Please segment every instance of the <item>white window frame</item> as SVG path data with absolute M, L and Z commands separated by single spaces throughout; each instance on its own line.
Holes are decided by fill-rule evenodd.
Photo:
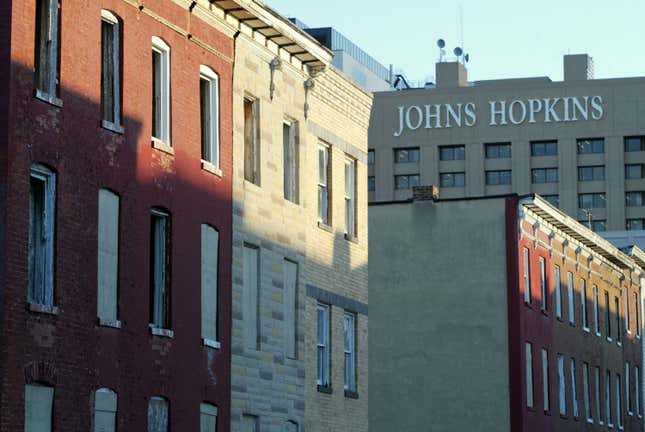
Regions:
M 283 182 L 284 198 L 289 201 L 295 204 L 299 204 L 299 154 L 298 129 L 299 125 L 297 121 L 283 120 Z M 288 135 L 285 142 L 284 127 L 288 128 Z
M 541 304 L 541 310 L 546 312 L 548 308 L 548 303 L 546 283 L 546 262 L 544 257 L 539 257 L 540 279 Z
M 530 252 L 528 248 L 524 246 L 523 253 L 523 270 L 524 292 L 524 300 L 526 304 L 530 305 L 531 301 L 531 292 L 530 269 Z
M 564 358 L 563 354 L 559 353 L 557 354 L 558 370 L 558 374 L 559 396 L 559 411 L 560 415 L 566 415 L 566 383 L 564 363 Z
M 40 231 L 41 237 L 39 247 L 33 243 L 32 230 L 33 218 L 37 216 L 33 214 L 33 193 L 30 186 L 30 215 L 29 254 L 29 276 L 28 303 L 51 307 L 54 307 L 55 283 L 55 272 L 54 263 L 55 259 L 56 201 L 56 175 L 53 171 L 41 164 L 32 164 L 30 171 L 30 183 L 33 178 L 42 183 L 43 191 L 42 213 L 38 215 L 41 225 Z M 38 277 L 37 272 L 43 273 Z
M 632 334 L 630 325 L 630 321 L 631 315 L 629 305 L 630 305 L 629 298 L 629 290 L 625 287 L 622 294 L 624 296 L 625 302 L 625 327 L 626 333 L 630 335 Z
M 532 348 L 532 344 L 529 342 L 525 342 L 525 373 L 526 395 L 526 404 L 528 408 L 534 408 L 534 398 L 533 375 Z
M 94 416 L 94 432 L 115 432 L 117 429 L 117 425 L 118 397 L 117 393 L 110 389 L 106 388 L 100 388 L 95 391 Z M 100 417 L 107 418 L 110 425 L 111 425 L 111 429 L 106 430 L 102 428 L 98 429 L 105 423 L 99 420 Z
M 212 165 L 212 167 L 218 170 L 220 169 L 220 91 L 219 78 L 218 74 L 209 67 L 204 65 L 200 65 L 200 94 L 201 92 L 201 79 L 208 82 L 209 103 L 207 107 L 202 106 L 200 99 L 200 119 L 204 114 L 203 109 L 208 109 L 207 115 L 209 118 L 208 142 L 203 142 L 204 131 L 202 129 L 202 161 Z M 208 155 L 203 151 L 208 150 Z
M 329 344 L 330 340 L 330 306 L 322 303 L 317 303 L 317 321 L 318 325 L 317 340 L 317 385 L 321 387 L 328 387 L 331 385 L 330 380 L 330 348 Z
M 562 309 L 562 304 L 561 279 L 560 281 L 561 275 L 561 271 L 560 267 L 556 265 L 554 268 L 555 289 L 556 311 L 556 317 L 561 320 L 563 312 Z
M 575 316 L 574 293 L 574 278 L 572 272 L 568 272 L 567 277 L 568 277 L 567 281 L 568 301 L 568 308 L 569 322 L 571 325 L 575 325 Z
M 318 181 L 317 179 L 318 199 L 318 222 L 326 225 L 330 225 L 330 204 L 329 183 L 328 185 L 329 176 L 330 146 L 319 142 L 318 146 L 317 161 Z M 321 167 L 321 154 L 323 158 Z
M 572 398 L 572 409 L 574 418 L 579 418 L 579 406 L 577 396 L 577 389 L 576 370 L 576 366 L 575 359 L 571 357 L 570 362 L 571 388 Z
M 200 405 L 200 432 L 217 432 L 218 420 L 218 407 L 215 405 L 210 403 L 202 402 Z M 214 428 L 209 430 L 209 424 L 214 418 Z
M 153 76 L 159 73 L 158 79 L 159 81 L 159 100 L 158 105 L 159 114 L 158 123 L 159 133 L 157 134 L 153 126 L 152 133 L 152 140 L 164 144 L 172 147 L 171 138 L 170 109 L 171 88 L 170 84 L 171 76 L 170 59 L 171 51 L 170 46 L 163 41 L 160 37 L 152 36 L 152 51 L 160 54 L 160 64 L 159 71 L 153 70 Z M 153 78 L 152 87 L 153 99 L 157 93 L 154 87 L 155 81 Z M 157 116 L 153 104 L 153 119 Z
M 590 386 L 589 379 L 590 381 L 589 370 L 589 366 L 587 362 L 583 362 L 583 377 L 583 401 L 585 416 L 587 423 L 593 424 L 594 422 L 590 405 L 591 401 Z
M 349 239 L 356 237 L 356 173 L 357 167 L 356 160 L 347 156 L 345 159 L 345 191 L 344 195 L 345 211 L 345 233 Z
M 587 306 L 586 289 L 586 280 L 581 278 L 580 280 L 581 284 L 581 289 L 580 293 L 581 301 L 581 313 L 582 317 L 581 318 L 583 331 L 590 332 Z
M 154 329 L 169 329 L 171 320 L 171 293 L 166 290 L 170 290 L 171 282 L 171 271 L 170 256 L 171 252 L 168 247 L 171 243 L 171 218 L 170 214 L 160 209 L 154 208 L 151 211 L 151 224 L 154 224 L 151 231 L 155 235 L 150 239 L 151 245 L 151 251 L 154 255 L 152 262 L 153 267 L 152 271 L 151 284 L 153 304 L 151 306 L 151 317 L 150 328 L 154 333 Z M 157 225 L 157 221 L 164 220 L 164 226 Z M 163 238 L 159 237 L 163 234 Z
M 595 334 L 600 337 L 601 336 L 599 316 L 599 291 L 597 285 L 593 285 L 593 300 L 594 314 L 594 318 Z
M 97 313 L 100 325 L 120 328 L 121 324 L 118 318 L 119 272 L 119 245 L 120 223 L 120 197 L 109 189 L 101 188 L 99 193 L 98 232 L 97 283 L 98 287 L 97 298 Z M 112 211 L 116 213 L 107 213 Z
M 113 55 L 112 62 L 112 70 L 111 72 L 113 81 L 112 98 L 113 102 L 112 111 L 113 121 L 102 118 L 102 127 L 121 133 L 123 132 L 121 113 L 121 39 L 121 25 L 117 16 L 109 10 L 101 10 L 102 24 L 106 23 L 112 26 L 112 51 Z M 102 48 L 102 69 L 101 73 L 104 74 L 105 62 L 103 58 L 103 45 Z M 103 101 L 106 91 L 102 88 L 101 96 Z M 102 86 L 104 84 L 102 79 Z
M 611 336 L 611 312 L 610 307 L 611 305 L 610 300 L 610 296 L 608 291 L 605 291 L 605 316 L 606 338 L 609 343 L 613 340 Z
M 356 355 L 356 327 L 357 315 L 354 313 L 345 311 L 343 319 L 344 345 L 344 390 L 350 392 L 357 392 Z
M 41 27 L 40 41 L 36 41 L 37 46 L 41 47 L 40 52 L 36 53 L 35 65 L 37 74 L 36 79 L 36 90 L 35 94 L 37 98 L 57 106 L 62 106 L 62 101 L 58 98 L 60 74 L 59 66 L 60 46 L 60 0 L 42 0 L 44 10 L 41 12 L 46 14 L 48 19 Z M 38 8 L 35 13 L 39 13 Z
M 219 231 L 211 225 L 205 224 L 201 224 L 201 231 L 201 327 L 201 332 L 203 345 L 213 348 L 220 348 L 221 346 L 218 340 L 218 320 L 219 316 L 218 311 L 218 298 L 219 292 L 218 288 L 219 268 Z
M 633 295 L 634 299 L 635 313 L 635 330 L 636 338 L 640 340 L 641 332 L 641 315 L 639 297 L 639 293 L 634 291 Z

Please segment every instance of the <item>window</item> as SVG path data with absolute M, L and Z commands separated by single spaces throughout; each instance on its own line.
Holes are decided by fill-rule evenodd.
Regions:
M 153 327 L 166 329 L 170 329 L 170 300 L 171 276 L 170 272 L 171 266 L 170 258 L 171 250 L 170 218 L 169 214 L 161 210 L 153 209 L 151 213 L 151 290 L 150 296 L 151 304 L 150 322 Z
M 532 179 L 532 183 L 551 183 L 558 182 L 558 168 L 541 168 L 537 169 L 531 169 Z
M 101 12 L 102 18 L 101 28 L 102 34 L 102 49 L 101 104 L 103 125 L 109 128 L 117 128 L 118 131 L 122 130 L 121 125 L 121 57 L 120 52 L 121 48 L 120 23 L 118 18 L 112 13 L 103 9 Z
M 626 222 L 626 230 L 644 230 L 645 228 L 645 219 L 627 219 Z
M 586 220 L 580 220 L 579 223 L 595 232 L 603 232 L 607 230 L 607 226 L 606 219 L 600 219 L 592 220 L 590 226 L 589 221 L 588 219 Z
M 465 187 L 465 172 L 455 172 L 453 173 L 440 173 L 440 187 Z
M 345 233 L 350 238 L 356 237 L 356 186 L 355 182 L 356 174 L 356 163 L 355 159 L 345 158 L 345 193 L 344 197 L 345 207 Z
M 600 315 L 599 309 L 598 288 L 595 284 L 593 287 L 593 296 L 594 318 L 594 328 L 596 335 L 600 336 L 601 335 L 600 330 L 599 314 Z
M 116 432 L 117 407 L 117 394 L 112 390 L 105 388 L 101 388 L 96 391 L 95 396 L 94 421 L 94 432 Z
M 542 199 L 543 198 L 553 206 L 557 208 L 559 207 L 559 195 L 555 194 L 556 195 L 542 195 Z
M 562 354 L 557 354 L 558 369 L 558 373 L 559 395 L 559 411 L 560 415 L 566 415 L 566 382 L 565 377 L 564 358 Z
M 439 155 L 441 161 L 460 160 L 465 160 L 465 146 L 461 145 L 457 146 L 439 146 Z
M 299 157 L 298 134 L 298 123 L 285 121 L 283 124 L 283 154 L 284 186 L 284 198 L 296 204 L 299 202 Z
M 244 170 L 245 180 L 260 186 L 260 142 L 259 119 L 259 101 L 251 98 L 244 98 Z
M 578 168 L 578 181 L 582 182 L 587 181 L 601 181 L 605 180 L 605 166 L 583 166 Z
M 620 374 L 616 374 L 616 415 L 618 426 L 621 430 L 623 427 L 622 404 L 622 383 Z
M 633 293 L 634 302 L 635 320 L 635 332 L 637 337 L 641 336 L 640 335 L 640 317 L 639 304 L 638 293 Z
M 36 96 L 50 102 L 55 102 L 59 92 L 60 42 L 60 7 L 59 0 L 36 0 L 36 35 L 35 58 L 35 78 Z
M 98 219 L 98 258 L 97 277 L 98 281 L 97 310 L 99 319 L 116 324 L 118 317 L 118 284 L 119 272 L 118 268 L 119 248 L 119 196 L 106 189 L 99 189 Z
M 583 400 L 585 413 L 585 417 L 589 423 L 593 423 L 593 420 L 591 412 L 590 401 L 591 399 L 589 381 L 589 366 L 587 362 L 583 362 Z
M 414 187 L 419 186 L 419 177 L 418 173 L 413 175 L 399 175 L 395 176 L 395 189 L 400 190 L 411 189 Z
M 602 409 L 601 397 L 600 368 L 596 366 L 594 369 L 595 381 L 595 396 L 596 412 L 599 424 L 601 425 L 603 424 Z
M 356 346 L 355 342 L 356 328 L 356 314 L 345 312 L 343 324 L 344 336 L 344 367 L 345 371 L 344 376 L 345 378 L 344 389 L 349 392 L 356 392 Z
M 611 395 L 611 375 L 609 370 L 607 370 L 606 373 L 605 387 L 606 391 L 605 394 L 606 404 L 606 408 L 607 424 L 609 427 L 613 427 L 612 418 Z
M 375 176 L 368 176 L 368 191 L 371 192 L 375 191 Z
M 215 168 L 219 168 L 220 135 L 219 128 L 220 119 L 219 108 L 219 79 L 217 74 L 211 69 L 201 64 L 200 69 L 200 111 L 202 160 L 212 164 Z
M 25 420 L 25 431 L 30 432 L 50 432 L 52 429 L 53 403 L 54 397 L 54 388 L 49 386 L 34 383 L 25 385 Z
M 29 279 L 28 302 L 42 305 L 53 306 L 54 302 L 54 262 L 56 184 L 56 175 L 43 165 L 35 164 L 31 166 L 30 183 L 30 195 L 29 200 L 30 204 L 29 261 Z
M 606 290 L 605 293 L 605 315 L 606 331 L 606 335 L 607 339 L 611 341 L 611 328 L 610 311 L 610 307 L 609 294 Z
M 542 257 L 539 258 L 540 272 L 540 279 L 541 301 L 541 310 L 546 311 L 548 307 L 546 284 L 546 278 L 545 259 Z
M 629 293 L 627 289 L 625 289 L 623 293 L 624 297 L 625 311 L 625 329 L 627 333 L 631 333 L 630 326 L 630 318 L 629 297 Z
M 605 193 L 586 193 L 578 195 L 579 203 L 579 209 L 606 208 L 606 198 Z
M 420 156 L 420 152 L 418 147 L 416 148 L 394 149 L 394 155 L 395 163 L 408 163 L 419 162 Z
M 152 44 L 153 89 L 152 107 L 153 106 L 152 114 L 153 134 L 154 138 L 168 145 L 171 145 L 170 138 L 170 47 L 161 39 L 157 37 L 152 37 Z
M 557 141 L 535 141 L 530 143 L 531 147 L 531 156 L 554 156 L 558 154 L 557 147 Z
M 169 409 L 167 399 L 161 397 L 155 396 L 150 398 L 148 406 L 148 432 L 168 432 L 168 427 Z
M 259 419 L 257 416 L 246 414 L 242 414 L 242 432 L 259 432 Z
M 625 362 L 625 387 L 626 405 L 628 409 L 628 412 L 631 416 L 633 413 L 633 409 L 631 396 L 630 391 L 630 364 L 629 362 Z
M 525 346 L 525 366 L 526 394 L 527 407 L 533 408 L 534 404 L 533 376 L 532 351 L 532 344 L 526 341 Z
M 546 349 L 542 349 L 542 368 L 543 390 L 543 406 L 544 412 L 548 412 L 550 410 L 549 389 L 549 382 L 548 359 L 548 353 Z
M 587 308 L 586 284 L 586 282 L 584 279 L 581 279 L 581 306 L 582 322 L 583 330 L 589 331 L 588 315 Z
M 485 175 L 486 177 L 486 185 L 492 186 L 497 185 L 509 185 L 512 183 L 512 179 L 511 170 L 500 170 L 498 171 L 486 171 Z
M 207 403 L 200 403 L 200 432 L 217 432 L 217 422 L 218 410 L 217 406 Z
M 577 396 L 576 374 L 576 370 L 575 359 L 571 357 L 570 362 L 571 384 L 572 399 L 573 409 L 573 414 L 574 418 L 579 418 L 579 408 Z
M 569 271 L 567 275 L 568 277 L 567 281 L 568 299 L 568 309 L 569 321 L 571 325 L 575 325 L 575 318 L 574 295 L 574 283 L 573 274 Z
M 556 311 L 556 315 L 558 319 L 562 319 L 562 299 L 560 273 L 560 267 L 555 265 L 554 269 L 555 289 Z
M 577 139 L 577 154 L 595 154 L 604 153 L 604 138 L 597 138 L 595 139 Z
M 297 335 L 297 306 L 298 268 L 298 264 L 289 260 L 285 259 L 283 263 L 284 293 L 285 343 L 285 357 L 295 359 L 297 356 L 297 345 L 296 341 Z
M 329 155 L 330 149 L 327 145 L 320 144 L 318 147 L 318 221 L 326 225 L 329 225 L 330 212 L 328 180 L 329 174 Z
M 530 304 L 531 300 L 530 272 L 530 257 L 528 248 L 523 248 L 523 271 L 524 293 L 524 299 L 525 303 Z
M 640 206 L 644 206 L 645 204 L 645 192 L 639 191 L 637 192 L 626 192 L 625 199 L 626 197 L 625 205 L 628 207 Z
M 636 136 L 632 137 L 624 137 L 624 151 L 627 152 L 641 151 L 645 151 L 645 136 Z
M 330 387 L 330 348 L 329 344 L 330 332 L 330 306 L 325 304 L 318 304 L 317 309 L 317 322 L 318 326 L 317 341 L 317 384 L 321 387 Z
M 620 314 L 620 302 L 618 297 L 615 297 L 614 301 L 615 305 L 616 328 L 616 341 L 619 342 L 621 341 L 621 337 Z
M 640 179 L 645 178 L 645 164 L 625 164 L 625 179 Z
M 219 232 L 209 225 L 201 224 L 201 330 L 202 338 L 207 342 L 214 342 L 218 340 L 218 262 L 219 240 Z
M 511 158 L 511 143 L 489 143 L 485 145 L 485 157 L 489 159 L 504 158 Z
M 368 165 L 370 165 L 370 166 L 375 164 L 375 150 L 371 149 L 369 150 L 368 151 Z
M 640 396 L 641 392 L 640 385 L 640 370 L 638 366 L 634 366 L 634 398 L 636 410 L 636 414 L 641 417 L 641 403 Z
M 243 324 L 245 345 L 247 349 L 256 350 L 260 349 L 260 333 L 259 310 L 259 277 L 260 257 L 259 250 L 256 246 L 244 244 L 243 261 Z

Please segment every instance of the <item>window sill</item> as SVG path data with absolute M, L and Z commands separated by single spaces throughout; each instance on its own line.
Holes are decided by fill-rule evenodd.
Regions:
M 613 429 L 614 425 L 610 423 L 608 423 L 607 426 L 608 428 Z
M 357 391 L 345 390 L 344 389 L 344 394 L 345 398 L 352 399 L 359 399 L 359 395 Z
M 622 342 L 620 341 L 616 341 L 617 346 L 622 347 Z
M 118 329 L 122 328 L 121 327 L 121 322 L 118 320 L 111 320 L 98 317 L 98 325 L 101 327 L 108 327 Z
M 166 143 L 165 143 L 158 139 L 153 137 L 152 140 L 152 148 L 171 155 L 174 155 L 174 150 L 172 146 Z
M 588 327 L 584 327 L 582 328 L 583 332 L 588 333 L 590 333 L 590 329 Z
M 206 338 L 202 338 L 202 342 L 203 346 L 208 347 L 215 349 L 219 349 L 222 347 L 221 346 L 220 342 Z
M 358 237 L 354 235 L 348 235 L 347 232 L 344 236 L 345 240 L 346 240 L 352 243 L 358 244 Z
M 595 333 L 597 337 L 602 337 L 601 333 L 599 332 L 597 332 Z
M 317 390 L 319 393 L 332 394 L 333 392 L 331 385 L 327 385 L 325 386 L 321 385 L 317 385 Z
M 108 130 L 117 134 L 124 134 L 124 129 L 122 125 L 120 125 L 110 122 L 106 120 L 102 120 L 102 128 Z
M 331 226 L 327 224 L 322 222 L 323 221 L 318 221 L 317 224 L 318 228 L 319 228 L 330 233 L 334 232 Z
M 32 312 L 57 316 L 61 313 L 58 307 L 51 305 L 45 305 L 37 303 L 28 302 L 27 305 L 29 311 Z
M 611 342 L 610 343 L 614 340 L 610 337 L 608 337 L 606 338 L 607 342 Z
M 620 430 L 624 430 L 624 426 L 619 426 L 618 429 Z
M 167 338 L 174 338 L 174 331 L 169 329 L 166 329 L 158 327 L 153 324 L 149 324 L 149 328 L 152 335 L 155 336 Z
M 594 424 L 594 420 L 591 418 L 589 418 L 585 421 L 589 424 Z
M 203 160 L 201 162 L 201 166 L 202 170 L 203 170 L 217 176 L 221 178 L 223 175 L 221 169 L 220 169 L 216 166 L 210 162 Z
M 63 101 L 60 99 L 56 97 L 43 92 L 44 91 L 42 91 L 38 89 L 35 92 L 35 97 L 40 100 L 50 104 L 59 108 L 63 106 Z
M 628 415 L 631 416 L 635 415 L 634 414 L 632 411 L 628 411 Z

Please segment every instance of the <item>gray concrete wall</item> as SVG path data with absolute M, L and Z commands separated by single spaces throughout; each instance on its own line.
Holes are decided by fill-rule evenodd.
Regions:
M 369 340 L 370 386 L 369 431 L 374 432 L 510 431 L 509 395 L 505 213 L 504 198 L 487 200 L 439 202 L 424 202 L 369 206 L 369 289 L 370 303 Z M 473 212 L 479 215 L 474 225 Z

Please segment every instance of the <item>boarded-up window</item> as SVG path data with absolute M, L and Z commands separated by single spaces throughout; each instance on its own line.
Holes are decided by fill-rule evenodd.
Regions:
M 328 184 L 329 170 L 329 147 L 325 145 L 321 144 L 318 147 L 318 221 L 326 225 L 329 225 L 329 188 Z
M 285 121 L 283 124 L 283 152 L 284 158 L 283 162 L 284 170 L 284 198 L 295 203 L 299 203 L 299 159 L 298 136 L 298 123 Z
M 297 297 L 298 275 L 298 264 L 285 259 L 283 263 L 284 293 L 284 307 L 285 329 L 285 355 L 289 358 L 297 358 L 297 346 L 296 342 L 297 332 Z
M 212 404 L 204 403 L 200 403 L 200 432 L 217 432 L 217 422 L 218 408 Z
M 259 103 L 256 99 L 244 98 L 244 169 L 245 179 L 250 182 L 259 185 L 260 183 L 260 144 L 259 133 Z
M 330 336 L 330 309 L 329 305 L 323 304 L 318 304 L 317 307 L 317 381 L 318 386 L 326 387 L 330 385 L 330 346 L 329 342 Z
M 59 73 L 60 35 L 60 7 L 59 0 L 36 0 L 36 35 L 35 58 L 35 85 L 37 90 L 41 97 L 50 99 L 58 96 L 59 81 L 58 77 Z
M 119 196 L 106 189 L 100 189 L 99 194 L 98 241 L 98 318 L 114 322 L 118 319 L 117 314 L 118 265 L 119 245 Z
M 164 397 L 150 397 L 148 408 L 148 432 L 168 432 L 169 416 L 169 411 L 168 402 Z
M 36 384 L 27 384 L 25 388 L 25 432 L 52 432 L 52 422 L 54 391 L 52 387 Z
M 242 419 L 242 428 L 241 432 L 259 432 L 259 418 L 256 416 L 247 414 L 243 414 Z
M 94 430 L 94 432 L 116 432 L 117 397 L 116 393 L 109 389 L 101 388 L 96 391 L 95 396 Z
M 150 278 L 151 282 L 150 297 L 151 305 L 150 312 L 150 322 L 154 327 L 167 329 L 170 328 L 170 289 L 171 285 L 170 262 L 170 240 L 171 236 L 170 231 L 170 216 L 166 213 L 157 209 L 153 209 L 151 215 L 151 273 Z
M 212 341 L 216 341 L 218 336 L 217 332 L 218 288 L 218 254 L 219 232 L 210 226 L 203 224 L 201 227 L 201 288 L 202 338 L 207 339 Z
M 153 80 L 152 103 L 153 137 L 161 141 L 166 144 L 170 145 L 170 48 L 164 41 L 157 37 L 152 37 L 152 64 Z
M 356 236 L 356 225 L 355 221 L 356 217 L 356 185 L 355 181 L 356 175 L 356 161 L 350 158 L 346 158 L 345 163 L 345 193 L 344 197 L 345 205 L 345 232 L 348 237 L 352 238 Z
M 121 88 L 120 83 L 121 79 L 120 72 L 120 24 L 118 18 L 112 13 L 102 9 L 102 22 L 101 26 L 102 34 L 102 75 L 101 84 L 102 90 L 101 99 L 102 117 L 104 121 L 116 126 L 121 125 Z
M 29 248 L 29 279 L 28 302 L 46 305 L 54 305 L 54 261 L 56 176 L 50 169 L 38 164 L 34 164 L 31 169 L 30 182 L 30 225 Z
M 247 349 L 255 350 L 259 349 L 259 321 L 258 317 L 259 309 L 259 301 L 258 297 L 259 291 L 259 249 L 253 245 L 244 244 L 243 281 L 243 313 L 244 335 L 245 345 Z
M 212 164 L 217 167 L 219 166 L 219 82 L 217 74 L 212 70 L 205 66 L 200 66 L 200 111 L 202 139 L 202 159 Z

